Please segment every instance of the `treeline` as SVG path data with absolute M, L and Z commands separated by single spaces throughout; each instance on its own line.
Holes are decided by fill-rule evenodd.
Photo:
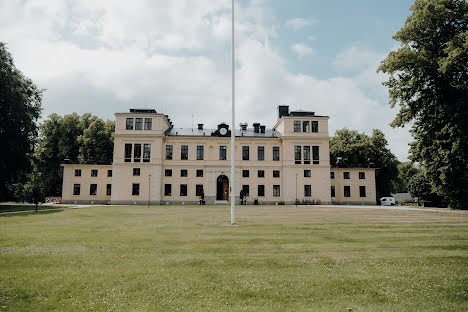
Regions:
M 62 117 L 56 114 L 52 114 L 43 122 L 39 126 L 39 134 L 31 158 L 31 171 L 23 176 L 9 187 L 8 194 L 9 200 L 24 201 L 29 199 L 35 184 L 40 184 L 41 193 L 45 196 L 61 196 L 62 184 L 62 171 L 61 164 L 68 162 L 88 164 L 111 164 L 113 156 L 113 135 L 115 128 L 114 121 L 104 121 L 100 118 L 89 113 L 80 116 L 76 112 Z

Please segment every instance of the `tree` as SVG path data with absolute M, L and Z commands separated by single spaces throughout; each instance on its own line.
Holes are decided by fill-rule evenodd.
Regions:
M 8 52 L 4 43 L 0 42 L 0 142 L 2 142 L 2 153 L 0 153 L 0 201 L 11 199 L 12 193 L 12 187 L 14 183 L 21 182 L 31 167 L 30 158 L 34 149 L 34 145 L 37 135 L 37 127 L 36 122 L 40 115 L 43 90 L 39 89 L 30 79 L 26 77 L 15 67 L 13 59 L 10 53 Z
M 106 123 L 100 119 L 97 119 L 90 124 L 88 128 L 84 130 L 83 135 L 79 136 L 80 149 L 79 160 L 81 163 L 100 164 L 108 164 L 112 163 L 113 155 L 113 139 L 112 134 L 115 128 L 115 123 L 110 121 Z
M 394 185 L 398 177 L 398 170 L 397 168 L 398 160 L 387 147 L 387 141 L 384 135 L 380 130 L 374 129 L 372 137 L 354 130 L 343 129 L 337 131 L 330 141 L 330 161 L 332 166 L 336 165 L 340 167 L 368 167 L 373 165 L 377 168 L 376 175 L 377 198 L 390 195 L 394 189 Z
M 408 192 L 408 184 L 411 178 L 415 175 L 422 171 L 422 169 L 415 167 L 413 163 L 409 161 L 405 162 L 401 162 L 397 165 L 398 171 L 398 178 L 395 184 L 394 189 L 395 187 L 395 192 L 400 193 L 404 193 Z
M 408 189 L 413 198 L 417 198 L 418 202 L 419 206 L 423 201 L 428 200 L 429 200 L 432 194 L 432 190 L 430 184 L 426 178 L 423 172 L 418 173 L 412 177 L 408 183 Z
M 400 49 L 390 53 L 377 70 L 390 74 L 388 81 L 383 84 L 389 88 L 390 102 L 392 108 L 399 105 L 399 111 L 391 125 L 397 127 L 412 123 L 411 132 L 415 140 L 410 146 L 410 158 L 420 163 L 425 170 L 425 175 L 434 191 L 445 199 L 452 208 L 467 208 L 468 193 L 466 189 L 468 185 L 468 129 L 464 124 L 468 119 L 468 3 L 464 0 L 416 0 L 411 9 L 413 13 L 407 19 L 403 28 L 392 37 L 401 43 Z

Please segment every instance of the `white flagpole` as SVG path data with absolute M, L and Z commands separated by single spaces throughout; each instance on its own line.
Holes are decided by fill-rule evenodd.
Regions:
M 235 174 L 235 67 L 234 30 L 234 0 L 232 0 L 232 112 L 231 135 L 231 225 L 236 225 L 235 218 L 235 197 L 236 193 L 235 186 L 235 178 L 234 180 Z

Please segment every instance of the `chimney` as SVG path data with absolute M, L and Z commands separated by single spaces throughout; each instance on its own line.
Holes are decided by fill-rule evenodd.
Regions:
M 199 123 L 198 126 L 198 130 L 203 130 L 203 124 Z
M 246 123 L 240 123 L 240 126 L 242 131 L 246 131 L 247 129 L 248 124 Z
M 259 133 L 259 131 L 260 123 L 253 123 L 254 131 L 255 133 Z
M 262 125 L 260 127 L 260 131 L 261 133 L 265 133 L 265 130 L 266 126 Z
M 280 105 L 279 107 L 278 105 L 278 117 L 280 120 L 282 116 L 288 116 L 289 114 L 289 106 L 284 105 Z

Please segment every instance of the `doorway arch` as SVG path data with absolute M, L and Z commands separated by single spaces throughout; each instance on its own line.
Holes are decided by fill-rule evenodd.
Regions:
M 224 175 L 220 175 L 217 179 L 217 192 L 216 199 L 219 200 L 228 200 L 229 196 L 229 181 L 228 177 Z

